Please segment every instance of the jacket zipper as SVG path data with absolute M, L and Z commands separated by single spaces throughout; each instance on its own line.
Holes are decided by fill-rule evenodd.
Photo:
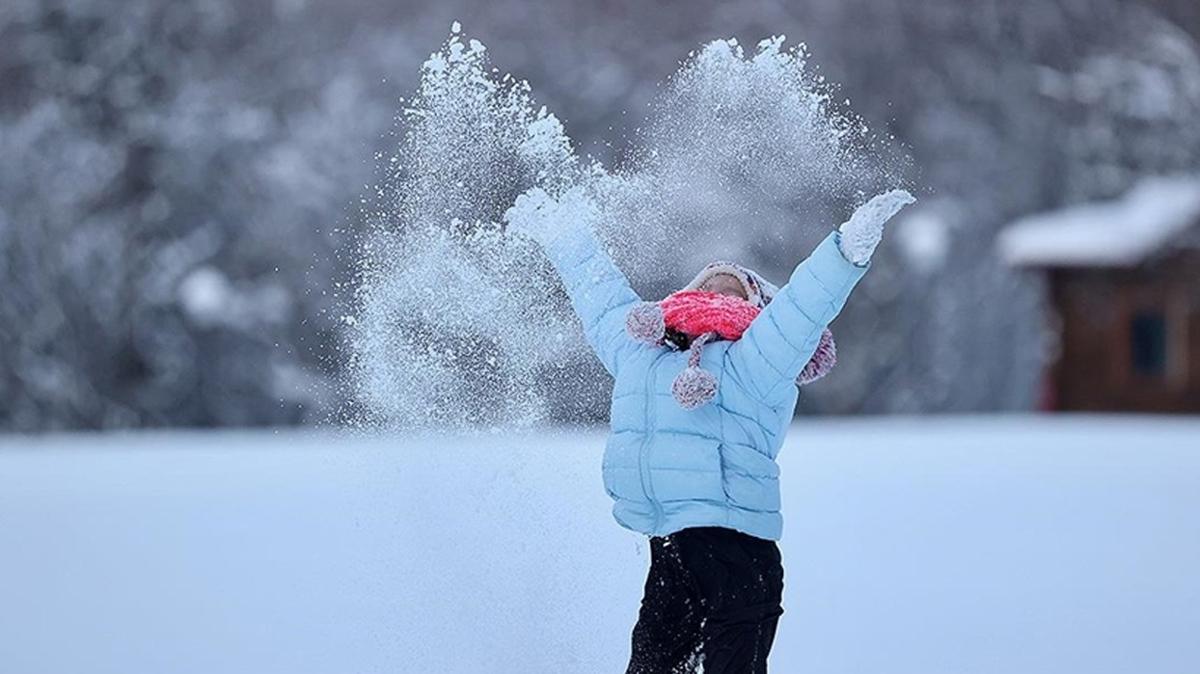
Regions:
M 654 412 L 656 393 L 653 386 L 654 382 L 654 377 L 659 361 L 670 352 L 662 352 L 652 362 L 647 374 L 645 408 L 646 432 L 639 453 L 639 470 L 644 493 L 654 510 L 655 517 L 652 535 L 656 535 L 661 527 L 663 516 L 661 505 L 655 497 L 650 479 L 648 460 L 648 452 L 651 439 L 653 435 L 655 417 Z

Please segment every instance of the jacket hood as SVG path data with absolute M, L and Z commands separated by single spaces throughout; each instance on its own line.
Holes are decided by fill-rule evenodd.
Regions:
M 760 309 L 765 308 L 779 291 L 778 287 L 768 281 L 759 273 L 747 267 L 729 261 L 714 261 L 705 266 L 682 290 L 697 290 L 707 281 L 714 276 L 725 274 L 737 279 L 741 283 L 749 302 Z

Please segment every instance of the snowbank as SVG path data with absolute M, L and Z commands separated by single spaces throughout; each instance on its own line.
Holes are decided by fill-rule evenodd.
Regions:
M 482 438 L 358 438 L 327 434 L 188 433 L 0 439 L 0 671 L 18 673 L 339 674 L 369 672 L 569 674 L 622 671 L 647 560 L 645 543 L 612 523 L 600 482 L 601 434 L 586 432 Z M 796 427 L 782 455 L 785 518 L 786 608 L 773 661 L 773 672 L 916 674 L 1179 673 L 1200 663 L 1200 518 L 1200 419 L 1019 418 L 808 422 Z

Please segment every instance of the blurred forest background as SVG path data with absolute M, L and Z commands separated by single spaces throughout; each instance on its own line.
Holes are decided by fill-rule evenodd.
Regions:
M 802 412 L 897 412 L 1022 410 L 1035 408 L 1048 351 L 1041 320 L 1045 293 L 1038 278 L 1006 267 L 993 250 L 997 230 L 1023 215 L 1123 193 L 1145 175 L 1200 171 L 1200 6 L 1192 0 L 818 0 L 533 2 L 529 0 L 415 2 L 268 0 L 6 0 L 0 6 L 0 430 L 316 423 L 341 406 L 339 335 L 364 191 L 375 180 L 376 156 L 396 143 L 389 133 L 401 99 L 416 87 L 420 63 L 443 42 L 453 19 L 487 45 L 495 66 L 531 81 L 535 96 L 561 117 L 581 151 L 614 163 L 659 85 L 698 44 L 731 35 L 749 46 L 774 33 L 807 43 L 818 65 L 871 125 L 894 135 L 913 155 L 922 204 L 895 226 L 875 271 L 837 325 L 844 369 L 805 397 Z M 757 248 L 746 259 L 779 280 L 796 261 Z

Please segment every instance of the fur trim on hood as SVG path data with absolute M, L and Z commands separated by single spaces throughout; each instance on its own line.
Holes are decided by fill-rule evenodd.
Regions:
M 646 343 L 689 351 L 688 366 L 676 377 L 672 389 L 676 401 L 687 409 L 693 409 L 710 401 L 716 395 L 717 379 L 699 367 L 700 354 L 705 343 L 719 339 L 738 340 L 756 316 L 773 300 L 779 289 L 753 270 L 730 262 L 717 261 L 705 266 L 687 286 L 657 303 L 643 303 L 631 309 L 626 318 L 626 328 L 629 336 Z M 836 363 L 836 346 L 831 333 L 827 328 L 822 334 L 815 352 L 797 379 L 797 385 L 806 385 L 826 375 Z M 742 286 L 746 299 L 703 291 L 699 288 L 711 278 L 722 274 L 734 277 Z
M 682 290 L 698 290 L 706 282 L 715 276 L 725 274 L 737 279 L 741 284 L 750 303 L 760 309 L 765 308 L 778 292 L 779 288 L 768 281 L 752 269 L 726 261 L 715 261 L 705 266 Z

